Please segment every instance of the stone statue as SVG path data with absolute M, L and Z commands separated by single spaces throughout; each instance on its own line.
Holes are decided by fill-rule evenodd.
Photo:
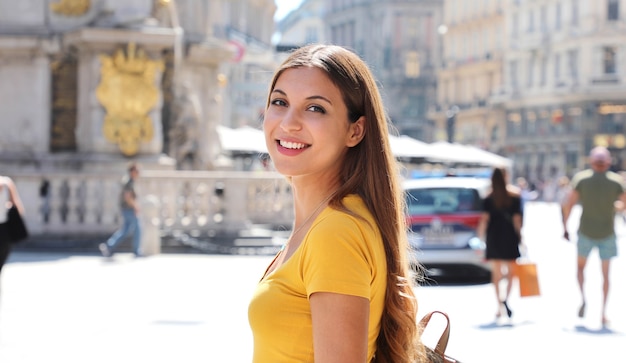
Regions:
M 180 170 L 196 170 L 201 169 L 203 164 L 201 158 L 199 147 L 200 121 L 200 116 L 201 110 L 198 98 L 189 85 L 182 85 L 177 88 L 173 105 L 173 116 L 174 122 L 169 132 L 169 155 L 177 161 L 177 168 Z

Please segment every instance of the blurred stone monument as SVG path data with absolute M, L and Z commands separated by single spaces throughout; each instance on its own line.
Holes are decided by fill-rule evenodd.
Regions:
M 175 122 L 189 124 L 188 134 L 195 131 L 196 140 L 178 140 L 177 153 L 184 156 L 181 160 L 194 159 L 191 168 L 206 170 L 212 168 L 219 153 L 219 143 L 215 130 L 220 118 L 218 67 L 232 55 L 226 42 L 207 38 L 199 42 L 186 42 L 178 18 L 178 10 L 174 0 L 0 0 L 0 103 L 4 114 L 0 121 L 0 168 L 16 172 L 79 170 L 84 171 L 119 171 L 131 159 L 150 169 L 175 169 L 177 160 L 168 156 L 170 129 L 174 124 L 171 111 L 176 108 L 174 96 L 176 84 L 186 84 L 186 99 L 195 98 L 195 124 L 187 117 Z M 195 9 L 183 9 L 190 13 Z M 183 1 L 184 6 L 193 6 Z
M 65 224 L 55 230 L 90 226 L 84 218 L 102 220 L 103 229 L 114 225 L 112 213 L 117 213 L 113 189 L 103 188 L 103 183 L 116 183 L 130 161 L 139 162 L 143 170 L 176 170 L 178 161 L 188 163 L 185 168 L 204 170 L 215 168 L 220 152 L 216 129 L 222 115 L 220 76 L 219 67 L 231 58 L 232 52 L 225 39 L 217 39 L 206 33 L 204 15 L 196 8 L 208 5 L 204 1 L 140 0 L 0 0 L 0 129 L 0 173 L 17 178 L 28 214 L 28 222 L 35 233 L 53 230 L 51 226 Z M 188 35 L 180 24 L 177 3 L 182 5 L 181 12 L 190 18 L 184 26 L 205 31 L 197 39 Z M 181 106 L 175 129 L 172 111 L 178 107 L 176 97 L 193 102 Z M 170 157 L 170 135 L 175 138 L 176 153 Z M 183 98 L 175 89 L 181 84 L 188 85 Z

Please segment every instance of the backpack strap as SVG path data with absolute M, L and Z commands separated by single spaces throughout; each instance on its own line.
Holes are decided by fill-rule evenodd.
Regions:
M 436 354 L 441 356 L 445 356 L 445 351 L 447 347 L 449 339 L 450 333 L 450 321 L 448 316 L 446 313 L 439 311 L 432 311 L 425 315 L 419 322 L 419 326 L 424 330 L 428 324 L 433 314 L 440 314 L 445 317 L 446 321 L 446 326 L 439 339 L 434 350 Z

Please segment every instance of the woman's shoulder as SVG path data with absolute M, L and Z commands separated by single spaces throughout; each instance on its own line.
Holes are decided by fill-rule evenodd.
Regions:
M 344 208 L 327 207 L 318 217 L 309 231 L 308 237 L 317 241 L 313 244 L 308 244 L 311 248 L 322 249 L 328 248 L 335 249 L 341 246 L 351 250 L 356 248 L 360 250 L 369 250 L 378 244 L 371 242 L 380 239 L 380 231 L 373 216 L 367 208 L 363 200 L 357 196 L 349 196 L 343 199 Z
M 328 207 L 322 212 L 316 224 L 320 223 L 330 228 L 334 228 L 338 227 L 347 228 L 351 226 L 355 228 L 361 228 L 364 223 L 371 224 L 375 224 L 373 216 L 368 209 L 365 203 L 361 197 L 355 194 L 346 196 L 341 200 L 344 208 Z

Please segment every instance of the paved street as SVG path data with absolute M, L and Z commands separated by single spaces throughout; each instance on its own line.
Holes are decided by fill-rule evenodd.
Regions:
M 15 253 L 4 271 L 0 311 L 0 363 L 77 362 L 244 362 L 250 360 L 250 336 L 246 314 L 249 297 L 258 277 L 269 257 L 253 257 L 190 255 L 162 255 L 138 259 L 129 254 L 118 255 L 111 261 L 98 256 L 74 256 L 59 254 L 41 254 Z
M 79 255 L 19 252 L 13 254 L 2 276 L 0 315 L 0 363 L 77 362 L 250 362 L 251 337 L 247 321 L 247 305 L 254 286 L 271 257 L 179 254 L 166 254 L 138 259 L 129 254 L 120 254 L 110 261 L 97 255 Z M 610 328 L 600 328 L 600 280 L 597 256 L 591 258 L 588 274 L 588 314 L 583 320 L 576 317 L 579 300 L 575 280 L 574 245 L 561 240 L 555 206 L 537 203 L 527 214 L 529 219 L 525 233 L 532 259 L 538 262 L 542 293 L 541 297 L 519 298 L 515 289 L 511 303 L 515 315 L 511 321 L 494 322 L 493 288 L 489 285 L 421 287 L 417 289 L 421 315 L 430 310 L 439 309 L 448 312 L 452 320 L 452 333 L 448 353 L 466 363 L 567 361 L 572 362 L 602 361 L 622 353 L 626 335 L 626 290 L 624 283 L 626 272 L 626 229 L 620 225 L 620 257 L 615 260 L 613 271 L 613 293 L 610 298 L 609 317 L 613 320 Z M 427 343 L 434 343 L 437 324 L 435 320 L 424 337 Z
M 601 292 L 602 284 L 599 259 L 595 251 L 590 257 L 586 272 L 587 315 L 581 320 L 576 316 L 580 302 L 576 277 L 576 248 L 574 243 L 563 241 L 559 210 L 557 204 L 539 203 L 529 203 L 525 217 L 524 242 L 528 247 L 530 259 L 537 262 L 540 281 L 541 296 L 520 298 L 515 284 L 509 302 L 515 314 L 511 320 L 503 319 L 496 323 L 494 318 L 495 302 L 493 287 L 489 284 L 475 286 L 445 287 L 424 287 L 417 289 L 421 312 L 437 309 L 448 311 L 452 321 L 452 333 L 448 353 L 464 362 L 476 363 L 579 362 L 622 361 L 623 347 L 626 340 L 626 226 L 620 220 L 617 226 L 620 256 L 613 260 L 611 272 L 612 290 L 609 298 L 608 315 L 611 322 L 609 327 L 603 328 L 600 323 Z M 575 235 L 580 209 L 575 208 L 568 229 Z

